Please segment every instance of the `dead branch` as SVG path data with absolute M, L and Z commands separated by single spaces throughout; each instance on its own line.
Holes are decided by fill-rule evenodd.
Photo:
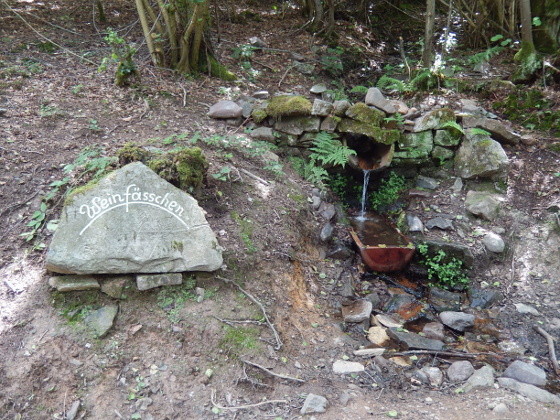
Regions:
M 301 383 L 305 383 L 305 381 L 301 379 L 297 378 L 294 378 L 286 375 L 275 373 L 271 371 L 265 367 L 255 363 L 243 359 L 239 359 L 242 360 L 240 361 L 247 364 L 258 368 L 273 376 L 280 377 L 278 378 L 294 381 Z
M 246 170 L 242 168 L 239 168 L 239 172 L 240 171 L 244 173 L 250 177 L 260 182 L 264 185 L 270 185 L 269 182 L 257 176 Z
M 286 404 L 289 402 L 286 400 L 275 400 L 263 401 L 259 403 L 238 406 L 232 407 L 228 407 L 222 406 L 216 403 L 214 399 L 216 390 L 212 389 L 211 392 L 211 402 L 213 406 L 221 410 L 237 410 L 253 408 L 261 406 L 267 404 Z
M 263 305 L 255 298 L 251 294 L 246 291 L 234 281 L 218 276 L 217 279 L 221 280 L 234 285 L 244 294 L 260 308 L 267 323 L 269 327 L 272 331 L 276 341 L 276 345 L 274 348 L 275 350 L 279 350 L 282 348 L 283 344 L 276 329 L 269 319 L 265 309 Z
M 212 315 L 212 317 L 225 324 L 229 325 L 233 327 L 235 323 L 236 324 L 250 324 L 263 325 L 264 323 L 260 321 L 252 320 L 231 320 L 218 318 L 217 316 Z
M 554 338 L 547 332 L 539 326 L 535 326 L 534 329 L 546 339 L 548 346 L 550 359 L 553 365 L 554 370 L 557 375 L 560 375 L 560 367 L 557 360 L 555 352 Z
M 280 80 L 278 84 L 278 88 L 280 88 L 280 87 L 288 73 L 294 66 L 288 66 L 284 74 Z

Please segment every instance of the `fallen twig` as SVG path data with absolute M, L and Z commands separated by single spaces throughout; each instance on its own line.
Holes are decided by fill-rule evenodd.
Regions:
M 246 291 L 234 281 L 232 280 L 221 277 L 217 277 L 217 279 L 230 283 L 234 285 L 244 294 L 260 308 L 266 321 L 266 322 L 273 333 L 276 341 L 276 345 L 274 348 L 275 350 L 279 350 L 282 348 L 283 344 L 276 329 L 274 327 L 269 318 L 263 305 L 255 298 L 251 294 Z
M 222 319 L 213 315 L 211 316 L 221 322 L 231 326 L 235 326 L 232 324 L 252 324 L 263 325 L 264 323 L 260 321 L 254 320 L 234 320 Z
M 265 185 L 269 185 L 271 184 L 267 181 L 257 176 L 246 170 L 242 168 L 239 168 L 239 170 L 252 178 L 260 182 Z
M 547 332 L 539 326 L 535 326 L 534 329 L 546 339 L 548 345 L 549 351 L 549 356 L 553 365 L 554 370 L 557 375 L 560 375 L 560 367 L 557 360 L 555 352 L 554 338 Z
M 398 352 L 385 355 L 387 357 L 406 356 L 422 354 L 439 356 L 446 357 L 453 357 L 462 358 L 473 359 L 477 357 L 483 353 L 469 353 L 449 352 L 445 351 L 425 350 L 408 350 L 410 351 Z
M 288 66 L 284 74 L 280 80 L 278 84 L 279 89 L 280 87 L 288 73 L 294 66 Z
M 271 371 L 265 367 L 255 363 L 243 359 L 239 359 L 242 360 L 240 361 L 247 364 L 258 368 L 264 371 L 273 376 L 275 376 L 284 379 L 294 381 L 301 383 L 305 383 L 305 381 L 301 379 L 297 378 L 294 378 L 286 375 L 275 373 Z
M 211 402 L 213 406 L 221 410 L 236 410 L 252 408 L 267 404 L 275 404 L 277 403 L 286 404 L 289 402 L 286 400 L 275 400 L 263 401 L 259 403 L 230 407 L 221 406 L 214 401 L 215 393 L 216 392 L 213 388 L 211 391 Z

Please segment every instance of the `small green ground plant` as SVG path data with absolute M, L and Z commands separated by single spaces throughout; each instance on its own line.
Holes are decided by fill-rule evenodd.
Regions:
M 196 279 L 193 277 L 188 277 L 183 279 L 183 284 L 176 286 L 170 286 L 162 288 L 158 293 L 157 298 L 157 305 L 165 312 L 168 319 L 171 323 L 175 324 L 179 322 L 183 319 L 181 313 L 182 309 L 185 307 L 185 303 L 189 301 L 193 302 L 197 301 L 197 296 L 194 290 L 196 286 Z
M 441 249 L 434 254 L 430 254 L 428 245 L 425 243 L 415 245 L 421 257 L 421 263 L 427 267 L 428 275 L 429 285 L 449 289 L 460 287 L 468 287 L 469 282 L 469 278 L 463 266 L 463 262 L 454 257 L 450 257 Z
M 117 69 L 115 73 L 115 84 L 118 86 L 126 86 L 130 84 L 132 80 L 140 80 L 140 74 L 133 60 L 133 57 L 136 52 L 136 49 L 127 43 L 123 38 L 119 36 L 117 32 L 109 28 L 108 31 L 108 35 L 104 38 L 111 49 L 111 56 L 104 58 L 98 70 L 101 72 L 107 69 L 107 65 L 111 62 L 117 64 Z
M 406 189 L 406 181 L 404 177 L 399 175 L 394 172 L 391 172 L 389 177 L 382 180 L 379 188 L 370 195 L 369 199 L 371 207 L 374 211 L 379 211 L 396 203 L 399 198 L 401 193 Z

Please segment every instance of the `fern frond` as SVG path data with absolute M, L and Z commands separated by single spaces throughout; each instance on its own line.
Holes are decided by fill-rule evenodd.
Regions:
M 383 75 L 378 81 L 376 85 L 379 89 L 384 90 L 395 90 L 399 92 L 403 92 L 405 89 L 405 84 L 401 81 L 400 80 Z
M 310 157 L 313 161 L 318 161 L 325 165 L 338 165 L 345 167 L 346 164 L 350 155 L 356 155 L 355 151 L 347 146 L 343 145 L 340 141 L 334 139 L 332 134 L 325 132 L 320 132 L 313 141 L 313 146 L 309 149 L 313 152 Z

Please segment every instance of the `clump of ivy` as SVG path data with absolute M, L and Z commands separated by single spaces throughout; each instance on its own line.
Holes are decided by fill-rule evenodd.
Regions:
M 427 267 L 429 284 L 431 286 L 437 286 L 444 289 L 461 288 L 468 287 L 469 282 L 469 278 L 463 266 L 463 262 L 454 257 L 448 256 L 445 251 L 440 249 L 434 254 L 429 252 L 429 246 L 425 243 L 415 245 L 421 257 L 420 263 Z

